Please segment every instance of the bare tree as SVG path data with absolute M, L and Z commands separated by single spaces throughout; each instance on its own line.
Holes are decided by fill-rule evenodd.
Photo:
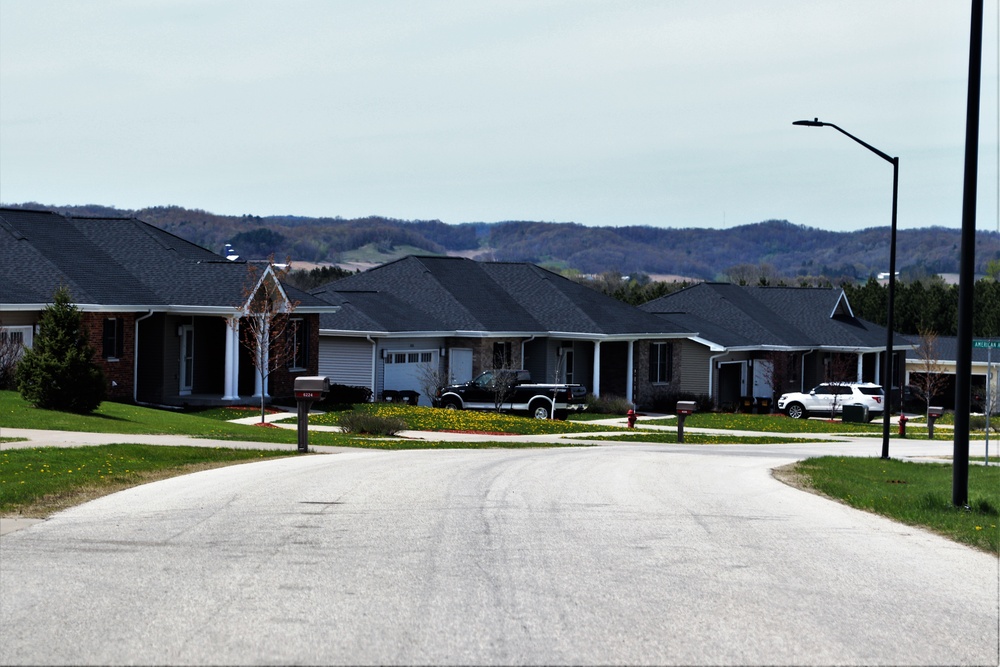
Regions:
M 945 366 L 939 361 L 938 344 L 938 335 L 933 330 L 921 328 L 919 332 L 919 347 L 916 351 L 918 362 L 919 373 L 913 376 L 913 384 L 919 388 L 924 395 L 925 407 L 929 408 L 932 400 L 939 392 L 945 388 L 948 379 L 945 373 Z
M 857 381 L 857 364 L 856 357 L 848 354 L 840 353 L 834 353 L 830 355 L 827 371 L 828 380 L 834 384 L 842 384 Z M 831 407 L 831 419 L 834 418 L 841 400 L 842 394 L 834 392 Z M 886 396 L 884 400 L 889 400 Z
M 24 348 L 22 334 L 18 331 L 12 331 L 4 328 L 0 320 L 0 389 L 14 388 L 14 375 L 16 366 Z
M 510 400 L 518 383 L 518 371 L 513 362 L 513 344 L 508 341 L 499 341 L 494 343 L 491 351 L 483 348 L 480 359 L 482 368 L 491 370 L 492 374 L 488 381 L 487 387 L 492 390 L 495 408 L 499 413 L 505 404 Z
M 243 293 L 243 302 L 240 307 L 244 315 L 239 326 L 242 342 L 249 350 L 252 363 L 260 377 L 262 390 L 260 398 L 261 422 L 265 421 L 265 392 L 263 388 L 272 372 L 287 365 L 295 356 L 297 349 L 296 337 L 291 336 L 293 324 L 290 316 L 299 303 L 287 297 L 280 281 L 290 266 L 288 262 L 282 267 L 275 267 L 272 254 L 266 267 L 262 269 L 257 265 L 248 262 L 248 274 Z
M 786 380 L 789 375 L 792 365 L 791 354 L 786 352 L 768 351 L 760 358 L 768 363 L 762 365 L 763 380 L 771 391 L 770 404 L 772 410 L 775 403 L 776 397 L 785 392 Z
M 419 365 L 417 374 L 424 397 L 425 395 L 429 400 L 435 396 L 438 388 L 452 383 L 452 379 L 444 369 L 440 359 L 437 364 L 429 363 L 423 363 Z

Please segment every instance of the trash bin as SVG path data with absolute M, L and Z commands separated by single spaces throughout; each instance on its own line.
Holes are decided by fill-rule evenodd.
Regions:
M 868 423 L 868 408 L 864 405 L 856 404 L 858 405 L 847 405 L 843 406 L 842 415 L 842 422 L 847 423 Z

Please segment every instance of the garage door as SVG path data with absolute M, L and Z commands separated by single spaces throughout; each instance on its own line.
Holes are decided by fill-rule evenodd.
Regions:
M 385 356 L 384 389 L 397 391 L 408 390 L 420 393 L 419 404 L 430 406 L 430 397 L 425 394 L 424 381 L 438 366 L 438 353 L 436 349 L 432 351 L 388 351 Z

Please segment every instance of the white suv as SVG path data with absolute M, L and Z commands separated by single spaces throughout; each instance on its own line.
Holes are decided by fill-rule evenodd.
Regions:
M 778 400 L 777 407 L 791 418 L 798 419 L 806 418 L 812 413 L 831 415 L 841 413 L 845 405 L 863 405 L 867 407 L 869 420 L 881 417 L 884 409 L 884 396 L 882 386 L 871 383 L 850 383 L 832 382 L 818 385 L 808 393 L 795 392 L 784 394 Z

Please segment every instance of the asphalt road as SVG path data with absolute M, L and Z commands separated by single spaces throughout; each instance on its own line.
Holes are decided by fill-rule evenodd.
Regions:
M 358 452 L 292 458 L 219 469 L 142 486 L 80 506 L 0 540 L 0 663 L 17 664 L 998 664 L 1000 578 L 997 559 L 933 535 L 851 509 L 775 481 L 768 470 L 793 458 L 756 449 L 756 456 L 668 450 L 655 446 L 612 446 L 573 449 Z

